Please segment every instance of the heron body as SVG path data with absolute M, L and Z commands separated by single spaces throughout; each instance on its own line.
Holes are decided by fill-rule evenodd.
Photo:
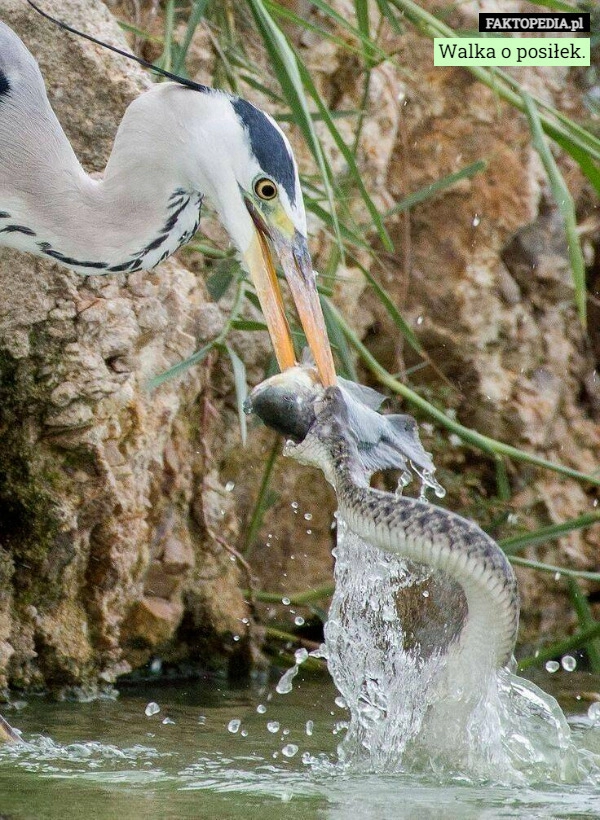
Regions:
M 84 171 L 51 107 L 37 62 L 14 32 L 0 22 L 0 244 L 45 257 L 82 274 L 106 274 L 151 269 L 191 239 L 199 225 L 201 204 L 206 196 L 211 201 L 254 282 L 281 369 L 294 365 L 296 358 L 276 278 L 273 251 L 279 257 L 323 381 L 334 384 L 335 374 L 307 246 L 306 218 L 296 163 L 287 137 L 271 117 L 243 99 L 201 85 L 193 89 L 174 82 L 158 84 L 130 103 L 121 122 L 104 172 L 98 180 Z

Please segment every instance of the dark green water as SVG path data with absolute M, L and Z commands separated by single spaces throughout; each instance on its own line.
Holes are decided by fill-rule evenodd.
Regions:
M 336 747 L 341 736 L 335 725 L 345 719 L 345 712 L 335 704 L 336 691 L 328 681 L 302 681 L 299 674 L 293 692 L 281 697 L 271 686 L 240 691 L 207 683 L 125 690 L 117 700 L 88 703 L 54 703 L 30 697 L 21 711 L 6 711 L 7 718 L 22 731 L 30 745 L 20 749 L 5 747 L 0 750 L 0 817 L 18 820 L 92 819 L 217 818 L 225 820 L 307 820 L 318 817 L 333 820 L 391 820 L 397 818 L 466 820 L 483 818 L 600 818 L 600 785 L 546 785 L 512 788 L 428 774 L 387 775 L 344 773 L 334 766 Z M 600 727 L 582 729 L 586 745 L 600 747 Z M 161 706 L 159 714 L 145 715 L 146 705 L 153 700 Z M 321 764 L 302 762 L 305 753 L 326 758 Z M 290 743 L 299 748 L 291 758 L 281 752 Z M 231 720 L 242 721 L 236 733 L 228 729 Z M 281 724 L 274 734 L 266 727 L 272 720 Z M 314 721 L 313 734 L 307 736 L 306 721 Z M 265 714 L 257 713 L 259 703 L 267 707 Z

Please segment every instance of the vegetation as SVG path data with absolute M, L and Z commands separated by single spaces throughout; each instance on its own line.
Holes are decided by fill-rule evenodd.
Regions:
M 365 251 L 374 259 L 392 246 L 387 227 L 389 219 L 467 178 L 486 172 L 486 157 L 408 196 L 386 213 L 380 213 L 361 177 L 357 159 L 357 148 L 365 121 L 364 106 L 355 111 L 332 112 L 320 95 L 312 76 L 281 27 L 292 24 L 348 50 L 359 61 L 363 79 L 363 103 L 367 100 L 374 68 L 384 62 L 401 63 L 398 55 L 384 51 L 382 33 L 386 27 L 397 33 L 414 26 L 424 37 L 457 37 L 461 34 L 411 0 L 354 0 L 354 18 L 343 17 L 325 0 L 311 0 L 321 22 L 299 16 L 279 0 L 248 0 L 236 5 L 208 0 L 166 0 L 164 37 L 160 38 L 134 28 L 137 37 L 161 46 L 160 66 L 185 75 L 189 49 L 198 26 L 207 26 L 219 58 L 218 83 L 237 94 L 253 87 L 271 98 L 282 119 L 291 119 L 299 126 L 313 157 L 319 175 L 303 178 L 307 209 L 319 219 L 331 237 L 329 256 L 324 265 L 320 291 L 330 337 L 335 345 L 340 373 L 356 379 L 356 358 L 386 389 L 403 397 L 417 412 L 492 460 L 496 476 L 498 497 L 509 505 L 511 491 L 506 461 L 516 461 L 561 474 L 589 486 L 600 486 L 600 471 L 590 475 L 548 460 L 464 426 L 447 413 L 439 400 L 425 398 L 420 391 L 384 368 L 362 342 L 349 321 L 331 300 L 338 265 L 345 260 L 360 268 L 377 298 L 408 345 L 426 361 L 427 353 L 385 289 L 359 262 Z M 600 137 L 524 89 L 515 78 L 496 68 L 469 68 L 478 81 L 493 89 L 498 97 L 528 117 L 533 147 L 539 154 L 564 222 L 574 286 L 574 298 L 581 325 L 586 326 L 586 298 L 585 265 L 580 243 L 574 203 L 552 151 L 564 151 L 574 159 L 594 190 L 600 195 Z M 525 559 L 518 554 L 527 548 L 600 522 L 600 508 L 571 520 L 501 541 L 512 562 L 541 572 L 559 573 L 567 585 L 580 626 L 578 633 L 521 662 L 523 668 L 566 651 L 585 647 L 591 667 L 600 672 L 600 622 L 594 620 L 579 580 L 600 581 L 600 573 L 586 572 Z M 245 367 L 226 340 L 230 329 L 265 330 L 263 323 L 243 318 L 246 301 L 258 308 L 256 296 L 232 256 L 203 242 L 191 246 L 215 262 L 208 284 L 212 297 L 218 300 L 234 291 L 233 306 L 223 332 L 199 351 L 155 380 L 154 387 L 204 359 L 213 348 L 228 353 L 232 362 L 240 407 L 246 390 Z M 276 84 L 265 85 L 262 74 L 236 27 L 236 14 L 242 14 L 252 21 L 270 62 Z M 275 448 L 267 463 L 251 519 L 249 546 L 274 495 L 269 482 L 278 455 Z M 347 163 L 344 177 L 335 176 L 316 129 L 315 123 L 322 124 Z M 329 586 L 292 596 L 293 605 L 312 607 L 332 592 Z M 355 134 L 352 145 L 344 140 L 337 125 L 340 116 L 355 118 Z M 576 7 L 561 0 L 538 0 L 537 5 L 564 10 L 592 10 L 582 1 Z M 353 216 L 347 202 L 361 200 L 366 221 L 359 223 Z M 282 596 L 258 591 L 256 600 L 280 602 Z

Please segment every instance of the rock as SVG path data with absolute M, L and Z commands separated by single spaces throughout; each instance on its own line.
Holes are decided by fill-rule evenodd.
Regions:
M 208 548 L 215 567 L 222 566 L 218 622 L 222 622 L 226 598 L 237 614 L 244 609 L 235 568 L 191 522 L 190 505 L 197 502 L 195 475 L 203 472 L 197 402 L 207 382 L 201 366 L 150 394 L 147 380 L 190 354 L 200 345 L 199 330 L 210 332 L 223 321 L 219 307 L 207 304 L 204 283 L 174 259 L 150 274 L 81 277 L 35 258 L 1 249 L 2 304 L 0 308 L 0 643 L 0 685 L 92 688 L 98 679 L 111 680 L 120 672 L 147 659 L 154 647 L 174 637 L 183 613 L 182 598 L 186 577 Z M 0 17 L 15 29 L 39 60 L 55 110 L 87 171 L 102 171 L 119 121 L 128 103 L 151 82 L 137 65 L 54 27 L 19 0 L 0 0 Z M 49 13 L 110 42 L 127 47 L 118 26 L 101 2 L 49 1 L 44 7 Z M 206 631 L 210 632 L 212 599 L 206 595 Z M 214 648 L 221 639 L 214 629 Z

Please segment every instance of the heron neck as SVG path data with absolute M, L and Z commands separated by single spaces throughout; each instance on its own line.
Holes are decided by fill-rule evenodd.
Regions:
M 11 147 L 0 159 L 0 243 L 49 258 L 81 273 L 103 273 L 151 268 L 191 237 L 198 225 L 202 195 L 191 186 L 179 168 L 173 167 L 164 151 L 160 162 L 156 150 L 147 150 L 149 146 L 165 145 L 164 134 L 143 133 L 144 138 L 131 140 L 131 129 L 120 127 L 103 178 L 93 178 L 83 170 L 46 98 L 32 117 L 30 108 L 20 125 L 24 139 L 5 141 Z M 18 118 L 23 109 L 15 105 L 14 117 Z

